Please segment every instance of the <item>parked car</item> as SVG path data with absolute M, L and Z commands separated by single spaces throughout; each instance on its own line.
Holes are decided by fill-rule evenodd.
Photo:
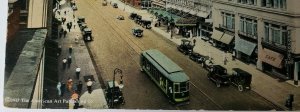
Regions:
M 72 8 L 74 11 L 78 10 L 77 6 L 75 5 L 73 5 Z
M 146 28 L 147 29 L 151 29 L 151 21 L 149 20 L 140 20 L 142 27 Z
M 239 68 L 233 68 L 233 70 L 232 68 L 233 72 L 230 78 L 230 81 L 232 84 L 233 85 L 239 88 L 237 89 L 240 91 L 244 91 L 245 89 L 249 90 L 251 89 L 250 84 L 251 86 L 252 77 L 253 76 L 249 73 Z
M 214 63 L 213 62 L 211 59 L 210 60 L 208 56 L 207 59 L 203 62 L 205 63 L 201 63 L 201 66 L 205 69 L 209 71 L 212 71 Z
M 110 108 L 112 107 L 112 103 L 114 105 L 122 104 L 125 104 L 125 102 L 122 91 L 121 90 L 118 83 L 115 80 L 115 85 L 113 85 L 113 81 L 107 81 L 107 85 L 105 90 L 105 94 L 107 103 Z
M 116 18 L 119 20 L 124 20 L 124 16 L 120 15 Z
M 227 69 L 219 65 L 213 65 L 212 71 L 208 71 L 210 72 L 207 74 L 208 79 L 212 81 L 216 84 L 217 87 L 221 87 L 221 85 L 229 85 L 229 75 L 227 73 Z
M 81 23 L 79 27 L 82 32 L 85 28 L 87 28 L 87 24 L 85 23 Z
M 113 6 L 114 8 L 118 8 L 118 4 L 117 3 L 113 3 Z
M 195 46 L 191 45 L 191 41 L 190 41 L 186 39 L 182 39 L 181 42 L 180 46 L 179 44 L 177 48 L 177 49 L 184 54 L 187 55 L 192 53 L 193 49 L 193 47 Z
M 198 53 L 194 52 L 190 54 L 189 58 L 194 61 L 200 64 L 206 62 L 204 61 L 208 59 L 208 57 L 206 56 L 204 56 Z
M 139 28 L 133 28 L 132 31 L 133 35 L 137 37 L 142 37 L 143 35 L 143 30 Z
M 129 18 L 133 20 L 134 20 L 134 19 L 137 15 L 137 13 L 130 13 L 130 14 Z
M 92 30 L 90 28 L 86 28 L 82 31 L 83 39 L 85 42 L 92 41 L 93 40 L 92 35 Z

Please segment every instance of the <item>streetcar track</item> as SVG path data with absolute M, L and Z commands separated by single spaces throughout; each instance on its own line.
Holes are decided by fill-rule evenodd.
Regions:
M 129 41 L 121 37 L 123 33 L 124 34 L 128 37 L 132 37 L 132 35 L 126 32 L 122 31 L 122 29 L 117 26 L 119 25 L 116 25 L 116 23 L 112 21 L 110 22 L 101 14 L 102 13 L 106 13 L 102 11 L 104 10 L 99 10 L 102 12 L 100 13 L 99 12 L 95 11 L 97 14 L 97 15 L 101 16 L 103 21 L 104 21 L 103 23 L 110 26 L 113 30 L 115 32 L 117 32 L 113 34 L 118 36 L 115 36 L 121 39 L 129 46 L 131 46 L 131 50 L 135 51 L 138 56 L 140 52 L 144 50 L 134 41 L 132 41 L 134 40 L 130 38 L 126 38 L 130 40 Z M 202 94 L 208 98 L 212 103 L 216 105 L 221 109 L 223 109 L 222 106 L 221 106 L 218 104 L 211 98 L 199 88 L 191 81 L 190 82 L 196 89 L 197 90 Z M 139 61 L 135 60 L 134 55 L 134 54 L 129 53 L 132 59 L 139 65 Z M 135 46 L 139 48 L 140 51 L 138 51 L 135 49 L 133 47 L 129 42 L 132 42 Z M 87 2 L 89 6 L 90 6 L 94 9 L 97 10 L 98 8 L 90 4 L 92 3 L 88 2 Z M 175 106 L 176 109 L 181 110 L 179 106 Z M 141 44 L 142 42 L 141 40 L 137 40 L 140 41 Z M 163 39 L 166 40 L 168 39 Z M 128 22 L 127 24 L 129 24 Z M 154 32 L 153 30 L 152 32 Z
M 113 30 L 117 34 L 113 34 L 117 37 L 123 40 L 127 45 L 131 47 L 129 51 L 134 51 L 128 53 L 133 60 L 139 65 L 139 61 L 137 61 L 135 57 L 136 57 L 135 54 L 139 54 L 144 49 L 140 46 L 143 45 L 143 41 L 140 39 L 133 39 L 129 38 L 132 37 L 131 33 L 129 33 L 121 30 L 126 27 L 119 25 L 114 21 L 112 21 L 108 22 L 107 18 L 103 17 L 103 15 L 98 12 L 96 13 L 101 16 L 104 22 L 104 24 L 109 25 Z M 198 87 L 191 81 L 190 80 L 191 85 L 195 87 L 196 91 L 197 90 L 211 101 L 221 109 L 223 109 L 223 107 L 218 104 L 210 97 Z M 91 5 L 91 3 L 88 3 L 89 5 L 93 7 L 93 9 L 102 9 L 95 6 Z M 132 21 L 131 23 L 121 22 L 120 23 L 122 24 L 131 25 Z M 276 104 L 274 104 L 268 100 L 264 99 L 269 102 L 275 106 L 278 107 Z M 169 44 L 172 43 L 169 39 L 164 38 L 162 39 L 170 41 Z M 179 110 L 180 110 L 180 107 L 176 106 L 174 107 Z M 134 46 L 138 48 L 139 49 L 134 49 Z M 126 35 L 126 37 L 120 37 L 124 35 Z M 152 30 L 150 31 L 155 33 L 157 33 Z M 130 42 L 134 44 L 132 46 L 130 43 Z M 103 12 L 103 10 L 99 10 L 101 11 L 102 14 Z M 113 18 L 110 14 L 109 17 L 111 17 Z M 114 14 L 116 13 L 115 11 Z M 160 35 L 159 33 L 158 35 Z M 134 52 L 136 53 L 133 53 Z
M 116 37 L 120 38 L 121 39 L 129 46 L 130 46 L 132 47 L 128 47 L 132 49 L 128 51 L 134 50 L 132 51 L 135 51 L 139 56 L 139 52 L 140 53 L 143 49 L 134 42 L 129 38 L 129 39 L 135 46 L 139 48 L 139 50 L 142 50 L 140 51 L 138 51 L 131 45 L 130 44 L 128 41 L 123 38 L 122 38 L 120 33 L 127 35 L 126 33 L 122 32 L 123 31 L 119 29 L 121 28 L 115 27 L 111 25 L 114 24 L 116 26 L 117 26 L 116 24 L 112 22 L 108 22 L 106 18 L 101 14 L 99 12 L 95 11 L 97 14 L 97 15 L 101 16 L 103 21 L 104 21 L 103 23 L 111 27 L 115 33 L 112 34 L 117 35 Z M 135 61 L 135 63 L 139 65 L 139 61 L 135 59 L 133 54 L 129 53 L 131 58 Z M 87 2 L 87 4 L 91 6 L 93 9 L 98 9 L 94 6 L 90 4 L 92 3 Z M 115 29 L 118 28 L 119 30 Z M 109 24 L 110 23 L 112 24 Z

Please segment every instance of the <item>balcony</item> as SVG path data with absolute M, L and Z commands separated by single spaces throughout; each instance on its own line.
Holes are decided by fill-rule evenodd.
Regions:
M 227 28 L 226 26 L 219 24 L 219 28 L 233 33 L 235 32 L 235 29 L 233 28 Z
M 257 32 L 256 34 L 252 34 L 245 32 L 241 32 L 243 31 L 238 30 L 238 34 L 244 37 L 257 40 Z
M 271 41 L 266 41 L 263 37 L 262 39 L 262 43 L 261 41 L 262 46 L 267 48 L 278 52 L 285 53 L 287 49 L 286 45 L 275 43 L 277 42 Z

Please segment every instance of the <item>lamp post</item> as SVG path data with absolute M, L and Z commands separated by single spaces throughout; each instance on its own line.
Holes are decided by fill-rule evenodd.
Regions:
M 122 77 L 123 77 L 122 70 L 118 68 L 115 68 L 114 72 L 113 81 L 112 95 L 111 104 L 112 109 L 114 105 L 114 99 L 115 89 L 114 91 L 115 87 L 115 76 L 116 74 L 120 74 L 121 80 L 120 81 L 119 88 L 122 89 L 124 87 Z

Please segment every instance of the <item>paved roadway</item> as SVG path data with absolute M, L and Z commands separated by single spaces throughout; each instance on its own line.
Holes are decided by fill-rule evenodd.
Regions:
M 207 71 L 206 71 L 197 64 L 188 59 L 188 58 L 177 51 L 175 44 L 161 36 L 149 30 L 144 29 L 144 36 L 140 38 L 133 37 L 131 33 L 131 28 L 137 26 L 132 20 L 128 19 L 128 14 L 121 10 L 112 8 L 109 4 L 106 6 L 101 6 L 101 0 L 87 0 L 83 1 L 77 1 L 78 10 L 76 13 L 77 16 L 84 16 L 88 25 L 93 31 L 94 41 L 88 44 L 98 68 L 100 70 L 101 76 L 104 81 L 112 80 L 113 76 L 113 71 L 115 68 L 119 68 L 123 70 L 125 88 L 124 86 L 124 96 L 127 103 L 119 108 L 132 109 L 181 109 L 185 110 L 188 109 L 197 110 L 201 109 L 210 110 L 266 110 L 279 109 L 258 95 L 251 91 L 245 92 L 239 92 L 233 87 L 216 88 L 215 85 L 206 78 Z M 147 76 L 139 71 L 139 58 L 140 52 L 147 49 L 158 49 L 185 70 L 191 81 L 190 94 L 190 104 L 182 106 L 175 106 L 168 103 L 168 99 L 164 95 Z M 119 15 L 124 15 L 125 20 L 121 21 L 115 18 Z

